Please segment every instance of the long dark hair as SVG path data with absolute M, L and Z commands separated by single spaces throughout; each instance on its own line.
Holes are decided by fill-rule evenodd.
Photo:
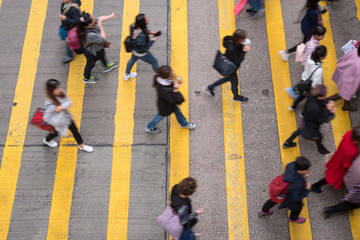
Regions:
M 135 28 L 139 28 L 146 33 L 148 33 L 147 25 L 146 22 L 145 18 L 145 14 L 141 14 L 143 13 L 136 15 L 135 26 Z
M 306 42 L 310 40 L 312 36 L 316 35 L 321 36 L 325 35 L 326 31 L 326 28 L 324 26 L 320 25 L 316 25 L 311 31 L 309 35 L 306 37 L 304 41 Z
M 93 20 L 92 19 L 90 14 L 85 12 L 81 15 L 80 20 L 77 26 L 77 34 L 78 38 L 81 43 L 85 43 L 86 37 L 86 27 L 90 24 L 91 24 Z
M 49 79 L 46 83 L 46 94 L 51 101 L 57 106 L 61 105 L 61 103 L 55 98 L 57 97 L 64 98 L 66 97 L 65 93 L 62 92 L 60 96 L 56 96 L 54 95 L 54 91 L 60 84 L 60 82 L 58 80 L 54 79 Z
M 160 66 L 157 70 L 157 72 L 154 76 L 153 81 L 153 87 L 155 88 L 157 85 L 158 84 L 156 79 L 158 78 L 156 77 L 162 77 L 160 78 L 166 79 L 170 77 L 172 69 L 167 65 L 162 65 L 164 66 Z
M 306 7 L 307 8 L 312 10 L 316 10 L 318 5 L 319 0 L 307 0 Z
M 321 45 L 321 46 L 316 47 L 314 51 L 311 56 L 311 59 L 316 63 L 321 62 L 321 59 L 319 58 L 325 57 L 327 54 L 327 48 L 325 46 Z

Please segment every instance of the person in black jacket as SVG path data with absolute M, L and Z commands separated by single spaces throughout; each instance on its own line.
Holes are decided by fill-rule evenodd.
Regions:
M 149 133 L 160 133 L 161 130 L 155 126 L 164 118 L 174 112 L 179 123 L 183 128 L 193 129 L 197 126 L 195 124 L 187 121 L 185 117 L 182 113 L 177 105 L 179 105 L 185 101 L 182 95 L 179 91 L 180 84 L 182 83 L 180 78 L 175 76 L 171 68 L 166 65 L 162 65 L 158 70 L 156 75 L 154 76 L 153 85 L 157 90 L 158 96 L 157 100 L 158 110 L 159 111 L 147 125 L 145 131 Z
M 60 36 L 64 41 L 65 39 L 68 31 L 75 27 L 79 23 L 80 19 L 80 7 L 81 3 L 80 0 L 62 0 L 59 17 L 61 21 L 61 25 L 64 36 Z M 62 59 L 63 64 L 68 63 L 72 60 L 73 60 L 73 52 L 66 44 L 67 50 L 66 56 Z
M 290 222 L 299 223 L 303 223 L 307 220 L 299 215 L 303 205 L 301 200 L 307 196 L 311 187 L 310 183 L 306 182 L 305 178 L 307 178 L 310 170 L 311 162 L 304 157 L 301 156 L 296 158 L 295 162 L 287 164 L 283 178 L 285 182 L 289 183 L 287 190 L 286 198 L 279 208 L 289 208 L 291 211 L 289 219 Z M 269 199 L 263 206 L 258 214 L 260 217 L 265 216 L 270 216 L 274 212 L 270 209 L 277 204 Z
M 302 113 L 303 119 L 303 124 L 299 122 L 299 127 L 285 142 L 282 146 L 284 149 L 294 147 L 298 145 L 292 141 L 301 134 L 305 139 L 312 140 L 316 142 L 318 150 L 321 154 L 326 154 L 330 152 L 321 144 L 322 139 L 322 135 L 319 130 L 322 123 L 328 122 L 334 118 L 335 106 L 335 102 L 325 100 L 327 90 L 325 84 L 319 84 L 311 89 L 311 93 L 309 96 Z
M 123 78 L 126 82 L 131 78 L 136 78 L 137 74 L 136 72 L 130 72 L 133 66 L 138 59 L 140 59 L 152 65 L 152 69 L 156 74 L 158 67 L 158 62 L 156 58 L 149 51 L 149 49 L 153 44 L 159 37 L 161 33 L 154 31 L 150 31 L 146 28 L 150 21 L 145 14 L 140 14 L 136 16 L 136 22 L 130 26 L 130 32 L 131 40 L 133 48 L 132 52 L 132 56 L 127 64 L 125 75 L 124 73 Z
M 241 63 L 244 59 L 245 53 L 250 50 L 250 46 L 251 40 L 247 39 L 247 35 L 246 31 L 238 29 L 234 32 L 233 36 L 226 36 L 223 40 L 223 45 L 226 49 L 225 56 L 239 68 Z M 222 78 L 210 85 L 203 87 L 203 90 L 210 96 L 215 96 L 214 88 L 228 81 L 232 82 L 231 83 L 231 89 L 234 96 L 233 99 L 236 102 L 240 102 L 245 103 L 249 100 L 246 97 L 239 95 L 238 86 L 239 81 L 238 79 L 237 70 L 235 72 L 229 75 Z
M 191 201 L 189 197 L 195 192 L 197 185 L 196 181 L 193 177 L 188 177 L 184 179 L 178 184 L 174 185 L 174 186 L 171 192 L 171 206 L 175 212 L 179 215 L 180 222 L 184 227 L 183 232 L 179 240 L 186 239 L 195 239 L 194 234 L 191 229 L 197 222 L 196 216 L 202 214 L 204 210 L 202 208 L 197 210 L 193 213 L 192 210 Z

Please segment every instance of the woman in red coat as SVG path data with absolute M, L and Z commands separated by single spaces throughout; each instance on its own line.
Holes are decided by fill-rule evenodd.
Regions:
M 359 149 L 358 149 L 360 141 L 360 126 L 358 126 L 353 129 L 349 131 L 344 135 L 342 140 L 340 144 L 335 152 L 329 161 L 325 166 L 326 167 L 325 174 L 325 178 L 324 178 L 317 182 L 312 185 L 311 190 L 317 193 L 321 193 L 322 191 L 321 187 L 327 184 L 333 186 L 335 190 L 340 189 L 343 185 L 343 179 L 347 171 L 352 164 L 352 162 L 359 153 Z

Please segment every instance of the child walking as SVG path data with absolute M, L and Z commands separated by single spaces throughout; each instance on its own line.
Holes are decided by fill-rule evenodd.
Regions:
M 291 211 L 289 221 L 295 223 L 303 223 L 307 220 L 304 218 L 299 216 L 303 206 L 302 199 L 307 196 L 311 187 L 310 183 L 306 181 L 310 170 L 311 164 L 309 160 L 301 156 L 297 157 L 295 162 L 292 162 L 287 165 L 283 178 L 284 182 L 289 183 L 285 200 L 280 206 L 280 208 L 287 208 Z M 270 198 L 263 206 L 257 215 L 262 216 L 272 215 L 273 211 L 270 209 L 277 204 L 274 199 Z

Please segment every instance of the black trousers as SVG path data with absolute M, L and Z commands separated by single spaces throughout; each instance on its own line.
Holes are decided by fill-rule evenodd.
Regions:
M 231 83 L 231 90 L 234 96 L 235 97 L 239 96 L 238 89 L 238 85 L 239 83 L 238 78 L 236 70 L 234 73 L 230 75 L 220 79 L 212 84 L 208 86 L 210 90 L 212 90 L 216 87 L 223 84 L 224 83 L 228 81 L 232 82 Z
M 322 179 L 317 182 L 311 185 L 314 186 L 312 187 L 319 188 L 323 186 L 328 184 L 325 179 L 324 177 L 323 179 Z
M 88 51 L 84 51 L 86 52 L 84 54 L 87 60 L 87 62 L 84 71 L 84 77 L 85 79 L 89 79 L 91 75 L 91 71 L 94 67 L 97 61 L 100 60 L 106 68 L 107 64 L 107 62 L 105 56 L 105 51 L 103 48 L 101 51 L 97 52 L 97 55 L 95 56 Z
M 330 214 L 338 212 L 346 211 L 358 208 L 360 207 L 360 204 L 357 204 L 345 201 L 338 204 L 326 208 L 326 212 Z
M 302 130 L 301 129 L 297 129 L 296 131 L 292 133 L 292 135 L 284 142 L 291 142 L 297 137 L 302 134 Z M 317 140 L 309 139 L 310 140 L 315 141 L 316 145 L 317 145 L 318 149 L 324 147 L 322 144 L 322 138 L 321 134 L 320 134 Z
M 298 97 L 294 102 L 292 108 L 295 109 L 300 102 L 306 98 L 306 96 L 301 95 L 299 96 Z
M 74 122 L 75 121 L 71 121 L 71 124 L 69 125 L 69 129 L 73 135 L 75 139 L 78 144 L 79 145 L 83 143 L 83 140 Z M 55 133 L 51 133 L 47 135 L 46 140 L 46 141 L 50 141 L 51 140 L 57 136 L 58 136 L 58 132 L 55 131 Z
M 269 199 L 263 206 L 262 209 L 263 212 L 268 212 L 271 208 L 277 204 L 277 203 L 274 202 Z M 301 210 L 302 209 L 295 211 L 291 211 L 290 215 L 290 219 L 295 221 L 296 220 L 297 220 L 300 214 Z
M 304 36 L 303 41 L 300 43 L 296 45 L 295 46 L 288 49 L 287 48 L 288 53 L 291 53 L 296 51 L 298 45 L 303 44 L 301 43 L 306 43 L 309 39 L 310 41 L 309 37 Z

